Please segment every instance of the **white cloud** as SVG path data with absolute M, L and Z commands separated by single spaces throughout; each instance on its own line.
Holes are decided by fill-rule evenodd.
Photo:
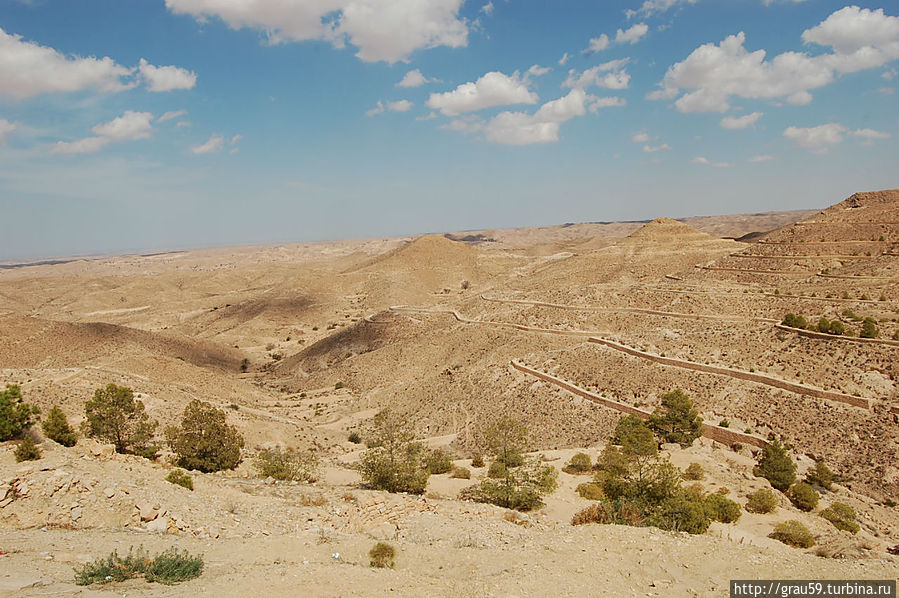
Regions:
M 418 87 L 427 83 L 435 81 L 426 77 L 421 73 L 419 69 L 415 69 L 407 72 L 401 80 L 401 81 L 396 84 L 397 87 L 411 88 Z
M 604 50 L 609 47 L 611 41 L 607 34 L 601 34 L 598 38 L 590 38 L 588 47 L 586 51 L 589 52 L 599 52 Z
M 882 78 L 889 81 L 895 78 L 899 73 L 896 68 L 892 68 L 882 73 Z
M 488 16 L 492 15 L 494 11 L 494 5 L 492 1 L 491 1 L 484 4 L 480 10 L 480 12 L 481 12 Z
M 558 61 L 558 65 L 563 66 L 567 63 L 570 57 L 568 52 L 565 52 L 562 56 Z
M 724 117 L 720 122 L 721 127 L 728 129 L 744 129 L 755 125 L 755 124 L 763 114 L 762 112 L 753 112 L 753 113 L 739 117 Z
M 141 58 L 139 65 L 139 73 L 146 83 L 147 89 L 152 92 L 164 92 L 183 89 L 191 89 L 196 85 L 197 76 L 194 72 L 175 66 L 160 66 L 158 67 L 148 63 L 145 59 Z
M 639 15 L 645 17 L 652 16 L 656 14 L 665 12 L 678 5 L 685 4 L 695 4 L 699 0 L 645 0 L 639 9 L 635 10 L 630 9 L 625 11 L 627 17 L 632 18 Z
M 189 147 L 191 152 L 196 155 L 200 155 L 219 152 L 225 147 L 225 141 L 223 136 L 219 134 L 213 134 L 208 141 L 198 146 Z
M 382 113 L 386 111 L 403 112 L 409 111 L 414 104 L 406 99 L 389 102 L 378 101 L 376 106 L 366 112 L 366 116 L 373 116 Z
M 164 122 L 178 118 L 187 114 L 187 110 L 183 110 L 170 111 L 166 112 L 155 120 L 158 122 Z
M 587 94 L 582 89 L 573 89 L 565 96 L 545 103 L 533 114 L 518 112 L 502 112 L 490 120 L 485 127 L 487 141 L 510 145 L 524 145 L 555 142 L 559 140 L 559 130 L 561 123 L 586 113 Z
M 634 25 L 626 30 L 618 29 L 615 40 L 616 43 L 625 43 L 636 44 L 648 31 L 648 26 L 644 23 L 639 23 Z
M 567 88 L 585 89 L 593 85 L 611 89 L 627 89 L 630 82 L 630 74 L 622 67 L 629 62 L 628 58 L 606 62 L 586 70 L 579 74 L 573 69 L 569 70 L 568 76 L 561 86 Z
M 494 106 L 517 104 L 535 104 L 538 99 L 537 94 L 529 90 L 526 81 L 522 80 L 515 72 L 511 77 L 499 72 L 488 72 L 476 81 L 462 84 L 452 91 L 443 93 L 432 93 L 426 103 L 429 108 L 441 111 L 444 115 L 455 116 L 462 113 L 475 111 Z
M 670 150 L 671 148 L 667 143 L 663 143 L 657 146 L 643 145 L 643 151 L 647 153 L 653 153 Z
M 549 72 L 550 72 L 551 68 L 547 67 L 542 67 L 537 64 L 533 64 L 528 70 L 526 74 L 530 76 L 541 76 Z
M 7 139 L 10 134 L 17 129 L 17 124 L 4 119 L 0 119 L 0 145 L 5 145 Z
M 151 138 L 153 130 L 151 123 L 153 116 L 150 112 L 137 112 L 128 110 L 121 116 L 117 117 L 111 121 L 94 126 L 91 131 L 96 135 L 71 142 L 58 141 L 51 150 L 51 154 L 79 154 L 96 153 L 110 143 Z
M 440 126 L 441 129 L 460 132 L 469 134 L 481 131 L 484 127 L 484 123 L 481 119 L 474 115 L 469 115 L 454 119 L 448 123 Z
M 840 144 L 843 140 L 843 135 L 849 130 L 844 126 L 837 123 L 830 123 L 813 127 L 803 128 L 792 126 L 788 127 L 783 133 L 784 137 L 793 142 L 800 147 L 816 153 L 826 153 L 830 147 Z
M 860 145 L 873 145 L 875 140 L 882 140 L 891 138 L 891 133 L 866 128 L 853 131 L 851 135 L 862 140 Z
M 732 164 L 725 162 L 713 162 L 708 159 L 704 157 L 700 156 L 695 158 L 690 161 L 693 163 L 711 166 L 717 168 L 723 168 L 730 167 Z
M 833 13 L 826 20 L 802 34 L 803 42 L 833 47 L 834 52 L 815 56 L 797 52 L 785 52 L 767 61 L 765 50 L 749 52 L 744 48 L 745 36 L 743 32 L 728 37 L 719 44 L 706 44 L 693 51 L 685 60 L 670 66 L 658 90 L 647 95 L 647 99 L 672 99 L 679 96 L 674 105 L 682 112 L 724 112 L 730 108 L 729 100 L 732 96 L 756 99 L 771 99 L 782 98 L 793 105 L 805 105 L 812 101 L 811 91 L 833 82 L 837 75 L 880 66 L 899 57 L 899 17 L 885 16 L 882 9 L 874 11 L 850 6 Z
M 594 113 L 598 112 L 599 109 L 609 107 L 618 107 L 625 106 L 627 103 L 625 99 L 617 96 L 603 97 L 589 96 L 589 110 Z
M 181 128 L 186 127 L 190 127 L 191 123 L 188 121 L 178 121 L 180 122 L 176 123 L 176 127 Z
M 244 136 L 240 134 L 236 134 L 230 139 L 230 144 L 233 145 L 237 144 L 243 137 Z
M 776 158 L 772 155 L 757 155 L 748 159 L 748 162 L 753 163 L 758 163 L 772 161 Z
M 200 20 L 213 16 L 220 18 L 234 29 L 246 27 L 264 32 L 270 43 L 297 42 L 307 40 L 328 40 L 336 47 L 342 47 L 347 40 L 359 49 L 356 54 L 363 62 L 385 61 L 389 63 L 406 60 L 415 50 L 440 46 L 459 47 L 467 45 L 468 26 L 458 15 L 463 0 L 166 0 L 167 8 L 177 14 L 189 14 Z
M 644 131 L 642 131 L 637 133 L 632 136 L 632 141 L 636 143 L 649 143 L 650 139 L 649 135 Z
M 28 98 L 42 93 L 71 92 L 93 89 L 103 92 L 117 92 L 133 87 L 135 83 L 123 83 L 122 79 L 130 75 L 133 70 L 118 64 L 109 57 L 95 58 L 68 57 L 52 48 L 25 41 L 18 35 L 11 35 L 0 29 L 0 93 L 16 99 Z

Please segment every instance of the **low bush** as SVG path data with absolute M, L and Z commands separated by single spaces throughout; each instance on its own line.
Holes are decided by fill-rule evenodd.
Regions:
M 471 462 L 471 466 L 474 468 L 483 468 L 485 465 L 483 457 L 480 453 L 473 455 Z
M 751 494 L 745 506 L 746 510 L 752 513 L 763 514 L 771 513 L 776 509 L 778 502 L 776 495 L 770 490 L 766 488 L 757 491 Z
M 600 485 L 593 482 L 580 483 L 576 488 L 576 492 L 583 498 L 590 500 L 601 500 L 605 496 Z
M 570 474 L 581 474 L 589 472 L 592 470 L 592 461 L 588 454 L 582 453 L 576 453 L 562 470 L 563 471 Z
M 471 479 L 471 474 L 469 469 L 464 467 L 459 466 L 455 466 L 452 470 L 450 477 L 456 479 Z
M 254 466 L 262 477 L 271 478 L 282 481 L 290 481 L 313 482 L 317 479 L 318 457 L 313 451 L 300 452 L 289 449 L 283 451 L 279 448 L 262 450 L 254 460 Z
M 445 450 L 437 448 L 438 449 L 431 449 L 425 457 L 425 465 L 431 475 L 439 474 L 443 474 L 452 471 L 453 465 L 450 455 Z
M 693 462 L 687 468 L 682 475 L 683 479 L 693 481 L 698 481 L 704 479 L 705 475 L 705 471 L 699 463 Z
M 837 529 L 849 532 L 855 534 L 860 530 L 860 526 L 856 520 L 857 515 L 854 509 L 848 505 L 839 502 L 835 502 L 829 507 L 821 511 L 820 516 L 834 525 Z
M 505 475 L 506 471 L 506 467 L 502 462 L 498 461 L 493 461 L 490 465 L 487 472 L 487 477 L 492 479 L 496 479 L 501 478 Z
M 173 469 L 165 478 L 166 481 L 177 485 L 192 491 L 194 490 L 192 477 L 184 471 L 180 469 Z
M 830 490 L 834 479 L 834 474 L 826 465 L 823 461 L 818 461 L 812 469 L 807 473 L 804 482 L 813 486 L 818 486 L 826 490 Z
M 360 433 L 357 431 L 351 431 L 348 436 L 348 441 L 354 444 L 360 444 L 362 441 Z
M 396 551 L 391 545 L 381 542 L 377 542 L 369 552 L 370 562 L 370 566 L 374 568 L 394 568 L 395 564 L 395 557 Z
M 70 426 L 64 413 L 59 407 L 54 405 L 49 412 L 46 419 L 42 422 L 41 427 L 46 437 L 55 442 L 67 447 L 71 447 L 75 445 L 77 441 L 77 436 L 75 430 Z
M 798 482 L 789 489 L 787 495 L 793 505 L 799 509 L 807 512 L 811 511 L 817 506 L 819 499 L 818 493 L 808 484 L 802 482 Z
M 807 320 L 801 315 L 797 315 L 792 313 L 788 313 L 783 319 L 782 324 L 786 326 L 796 328 L 803 329 L 807 328 L 808 324 Z
M 859 336 L 862 338 L 868 338 L 873 339 L 879 337 L 879 331 L 874 318 L 869 316 L 869 317 L 864 318 L 862 325 L 861 331 Z
M 40 459 L 43 453 L 29 434 L 25 434 L 22 440 L 18 444 L 14 452 L 14 456 L 17 462 L 27 461 Z
M 798 521 L 794 520 L 789 520 L 775 526 L 774 530 L 768 536 L 790 546 L 801 548 L 809 548 L 815 545 L 815 541 L 814 537 L 807 527 Z
M 823 317 L 818 320 L 817 328 L 818 332 L 824 333 L 828 333 L 830 329 L 831 323 L 827 318 Z
M 105 558 L 95 560 L 75 569 L 75 585 L 84 586 L 99 583 L 119 582 L 143 575 L 148 582 L 157 582 L 169 585 L 199 577 L 203 573 L 204 564 L 202 555 L 192 555 L 185 551 L 179 552 L 173 548 L 159 554 L 152 558 L 141 547 L 134 551 L 130 548 L 127 556 L 121 558 L 115 551 Z
M 592 523 L 603 524 L 613 524 L 635 526 L 645 526 L 645 517 L 639 505 L 626 500 L 605 500 L 589 506 L 573 515 L 571 525 L 580 525 Z
M 692 534 L 702 534 L 706 532 L 711 522 L 711 518 L 707 512 L 703 499 L 695 493 L 687 491 L 679 493 L 664 500 L 650 512 L 647 523 L 665 530 L 686 532 Z
M 742 514 L 740 506 L 735 502 L 727 498 L 722 493 L 713 493 L 706 496 L 703 500 L 704 506 L 708 515 L 712 520 L 724 523 L 732 523 L 737 521 Z

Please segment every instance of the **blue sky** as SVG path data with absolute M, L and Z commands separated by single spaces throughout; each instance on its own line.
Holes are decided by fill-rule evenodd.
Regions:
M 887 2 L 849 4 L 824 0 L 475 1 L 447 0 L 0 0 L 0 261 L 64 255 L 393 235 L 481 228 L 825 207 L 856 191 L 896 187 L 899 158 L 899 8 Z

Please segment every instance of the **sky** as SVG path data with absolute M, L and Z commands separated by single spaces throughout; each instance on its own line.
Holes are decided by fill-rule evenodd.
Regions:
M 838 2 L 820 0 L 221 0 L 0 0 L 0 261 L 216 246 L 294 242 L 596 221 L 634 220 L 826 207 L 857 191 L 899 187 L 899 7 L 893 2 Z

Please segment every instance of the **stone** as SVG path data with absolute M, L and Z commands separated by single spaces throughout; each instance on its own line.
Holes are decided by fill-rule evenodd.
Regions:
M 147 523 L 146 527 L 147 531 L 155 533 L 163 533 L 167 532 L 169 522 L 168 518 L 159 517 Z
M 106 488 L 104 491 L 105 496 L 110 499 L 114 497 L 116 493 L 117 492 L 115 488 Z
M 73 521 L 77 521 L 78 520 L 82 517 L 83 513 L 83 509 L 80 507 L 76 507 L 72 509 L 71 510 L 70 514 Z
M 139 512 L 141 521 L 146 522 L 151 521 L 157 518 L 158 514 L 158 510 L 155 510 L 153 506 L 149 503 L 145 502 L 142 502 L 135 505 Z

